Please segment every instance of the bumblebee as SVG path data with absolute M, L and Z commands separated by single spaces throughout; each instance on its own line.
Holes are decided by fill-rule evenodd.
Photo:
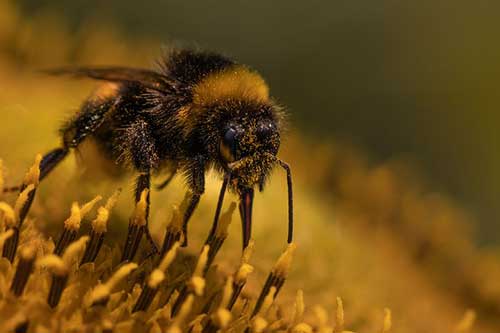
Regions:
M 258 187 L 261 192 L 271 171 L 277 164 L 286 170 L 288 183 L 288 242 L 292 241 L 293 228 L 292 199 L 292 180 L 289 166 L 277 157 L 283 120 L 283 109 L 270 97 L 268 85 L 257 72 L 224 56 L 214 53 L 183 49 L 168 51 L 160 60 L 156 70 L 139 69 L 123 67 L 84 67 L 55 69 L 48 72 L 55 75 L 68 75 L 78 78 L 87 78 L 102 81 L 100 85 L 82 105 L 78 113 L 63 125 L 60 131 L 62 145 L 44 155 L 40 165 L 40 179 L 45 178 L 66 156 L 86 139 L 91 138 L 96 142 L 102 154 L 120 166 L 134 170 L 137 174 L 135 197 L 137 203 L 143 190 L 151 188 L 151 177 L 169 169 L 172 175 L 182 174 L 191 193 L 183 218 L 183 229 L 185 246 L 187 241 L 187 224 L 205 189 L 205 174 L 212 167 L 224 176 L 211 231 L 215 231 L 225 193 L 229 188 L 240 196 L 239 208 L 242 221 L 243 248 L 247 247 L 251 235 L 254 188 Z M 157 187 L 164 188 L 172 176 Z M 146 234 L 154 246 L 146 224 Z

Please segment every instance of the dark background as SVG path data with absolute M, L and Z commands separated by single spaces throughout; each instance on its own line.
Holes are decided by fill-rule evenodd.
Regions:
M 411 159 L 427 176 L 435 190 L 449 193 L 479 219 L 479 240 L 482 245 L 500 241 L 498 222 L 500 215 L 500 155 L 497 147 L 500 140 L 500 1 L 432 0 L 410 1 L 242 1 L 226 0 L 198 1 L 72 0 L 31 1 L 23 0 L 19 2 L 27 15 L 35 15 L 49 9 L 58 12 L 75 31 L 85 29 L 91 20 L 103 20 L 115 25 L 127 35 L 140 38 L 145 36 L 162 40 L 165 44 L 179 42 L 223 52 L 255 67 L 268 79 L 274 95 L 291 110 L 293 124 L 304 131 L 310 140 L 322 142 L 339 138 L 353 142 L 368 152 L 373 163 L 400 156 Z

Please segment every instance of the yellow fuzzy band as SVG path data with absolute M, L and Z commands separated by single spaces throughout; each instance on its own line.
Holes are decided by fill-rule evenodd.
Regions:
M 254 72 L 243 66 L 233 66 L 221 72 L 214 73 L 206 77 L 197 84 L 193 90 L 193 104 L 200 106 L 210 105 L 231 98 L 260 102 L 266 102 L 269 98 L 269 88 L 263 79 L 258 73 Z

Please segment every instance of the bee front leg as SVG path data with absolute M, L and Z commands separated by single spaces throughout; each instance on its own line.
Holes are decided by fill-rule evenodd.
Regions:
M 191 162 L 188 166 L 188 184 L 190 187 L 192 195 L 188 202 L 186 209 L 184 213 L 183 222 L 183 227 L 184 241 L 182 245 L 184 247 L 188 246 L 187 235 L 187 226 L 190 219 L 199 202 L 201 196 L 204 192 L 205 188 L 205 171 L 206 167 L 205 158 L 202 156 L 196 156 Z

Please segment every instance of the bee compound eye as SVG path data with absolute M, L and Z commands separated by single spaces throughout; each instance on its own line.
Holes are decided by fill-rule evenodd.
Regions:
M 227 129 L 224 135 L 224 139 L 223 140 L 225 145 L 229 148 L 231 148 L 235 145 L 236 137 L 237 132 L 235 128 L 234 128 L 231 127 Z
M 234 127 L 230 127 L 225 131 L 221 144 L 221 153 L 224 158 L 228 161 L 234 161 L 237 153 L 237 131 Z

